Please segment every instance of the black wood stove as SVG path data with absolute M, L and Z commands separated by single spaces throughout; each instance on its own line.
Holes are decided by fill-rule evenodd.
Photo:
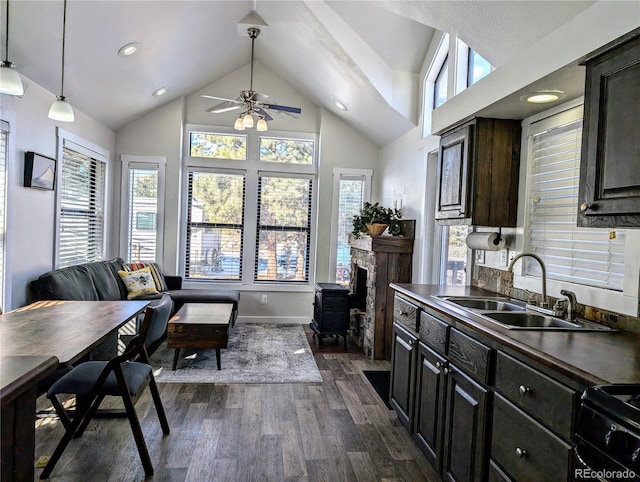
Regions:
M 310 325 L 311 330 L 318 339 L 318 344 L 322 344 L 324 336 L 336 335 L 344 337 L 344 346 L 346 349 L 346 339 L 349 327 L 350 310 L 349 301 L 349 289 L 341 285 L 332 283 L 317 283 L 315 292 L 313 320 Z

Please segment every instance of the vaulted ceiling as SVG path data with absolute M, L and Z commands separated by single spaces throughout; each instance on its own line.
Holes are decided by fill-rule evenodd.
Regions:
M 250 63 L 250 39 L 238 26 L 238 21 L 255 8 L 268 25 L 256 42 L 256 59 L 281 77 L 317 105 L 337 112 L 332 99 L 341 99 L 349 108 L 342 118 L 378 145 L 385 145 L 407 132 L 418 123 L 419 74 L 436 29 L 456 35 L 498 67 L 595 2 L 589 1 L 324 1 L 320 0 L 268 1 L 140 1 L 68 0 L 65 79 L 65 94 L 73 106 L 115 131 L 144 114 L 175 99 L 195 92 Z M 54 94 L 59 94 L 63 1 L 10 0 L 9 57 L 20 73 Z M 118 49 L 128 42 L 139 42 L 140 50 L 131 57 L 118 57 Z M 152 91 L 164 86 L 169 90 L 163 97 L 152 97 Z M 0 2 L 3 18 L 6 3 Z M 2 46 L 6 31 L 2 26 Z

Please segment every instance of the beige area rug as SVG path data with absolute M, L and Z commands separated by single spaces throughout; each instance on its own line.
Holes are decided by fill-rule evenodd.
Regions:
M 298 324 L 275 324 L 237 323 L 230 334 L 227 348 L 221 350 L 221 371 L 217 370 L 215 350 L 181 350 L 177 370 L 171 370 L 175 350 L 166 348 L 166 342 L 154 353 L 150 360 L 157 382 L 166 383 L 222 383 L 227 384 L 250 383 L 297 383 L 322 382 L 322 378 L 318 369 L 302 326 Z

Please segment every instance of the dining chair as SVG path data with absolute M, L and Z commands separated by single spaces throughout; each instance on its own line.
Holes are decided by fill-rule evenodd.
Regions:
M 173 303 L 169 296 L 165 295 L 156 306 L 147 308 L 140 333 L 131 340 L 122 354 L 109 361 L 89 361 L 79 364 L 52 385 L 48 390 L 47 395 L 65 427 L 65 433 L 40 476 L 40 480 L 48 478 L 72 438 L 81 436 L 103 400 L 107 396 L 118 396 L 122 399 L 144 469 L 147 476 L 153 475 L 153 467 L 134 405 L 142 394 L 145 388 L 149 387 L 164 435 L 171 433 L 160 396 L 146 352 L 146 339 L 150 332 L 156 333 L 162 326 L 167 324 Z M 76 395 L 76 410 L 72 420 L 57 395 Z

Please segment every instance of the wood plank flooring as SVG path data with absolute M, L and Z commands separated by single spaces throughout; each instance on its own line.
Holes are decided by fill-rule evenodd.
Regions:
M 439 479 L 406 430 L 400 425 L 394 411 L 389 411 L 362 374 L 362 370 L 389 368 L 389 362 L 368 360 L 360 353 L 325 353 L 316 351 L 314 355 L 323 379 L 323 383 L 225 385 L 221 384 L 159 384 L 164 405 L 171 428 L 171 435 L 163 436 L 149 392 L 136 405 L 155 471 L 153 481 L 361 481 L 435 481 Z M 146 480 L 128 423 L 125 419 L 93 419 L 82 438 L 72 440 L 49 480 L 72 481 L 133 481 Z M 64 431 L 58 419 L 42 419 L 36 423 L 36 457 L 51 454 Z M 37 478 L 42 469 L 36 469 Z

